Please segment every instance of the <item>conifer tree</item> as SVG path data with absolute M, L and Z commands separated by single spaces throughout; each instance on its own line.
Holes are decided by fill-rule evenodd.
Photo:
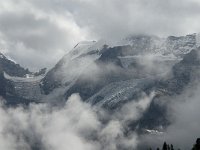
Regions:
M 200 150 L 200 138 L 197 138 L 196 143 L 193 147 L 192 150 Z
M 167 150 L 170 150 L 170 146 L 168 144 L 167 146 Z
M 164 142 L 162 150 L 167 150 L 167 144 L 168 143 Z
M 172 144 L 171 144 L 170 148 L 171 146 L 171 150 L 174 150 L 174 148 Z

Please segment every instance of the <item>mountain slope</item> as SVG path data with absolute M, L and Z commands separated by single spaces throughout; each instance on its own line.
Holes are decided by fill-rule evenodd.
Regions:
M 34 101 L 36 102 L 41 99 L 42 95 L 41 96 L 40 85 L 40 80 L 44 77 L 41 75 L 45 73 L 45 68 L 40 71 L 35 73 L 31 72 L 27 69 L 25 69 L 18 64 L 10 60 L 2 54 L 0 54 L 0 96 L 2 96 L 5 100 L 6 98 L 6 104 L 11 105 L 16 105 L 21 103 L 25 103 L 27 104 Z
M 55 89 L 64 85 L 65 86 L 67 86 L 71 84 L 79 75 L 81 71 L 81 70 L 85 70 L 83 69 L 92 62 L 99 57 L 99 51 L 101 48 L 101 44 L 99 47 L 99 43 L 94 42 L 96 41 L 93 41 L 89 42 L 83 42 L 76 45 L 73 50 L 68 53 L 48 72 L 43 80 L 42 79 L 41 85 L 42 89 L 45 94 L 49 94 L 51 92 Z
M 66 101 L 71 94 L 78 92 L 83 100 L 95 106 L 104 108 L 109 111 L 116 111 L 128 102 L 137 101 L 141 98 L 144 93 L 148 95 L 153 91 L 155 92 L 155 96 L 141 119 L 130 124 L 130 128 L 135 128 L 139 125 L 141 129 L 154 129 L 160 126 L 166 126 L 170 123 L 167 117 L 167 106 L 160 105 L 157 101 L 170 101 L 175 95 L 179 95 L 193 80 L 194 76 L 198 74 L 195 70 L 199 70 L 199 66 L 197 54 L 199 50 L 197 46 L 196 34 L 178 37 L 171 36 L 165 39 L 160 38 L 153 36 L 136 36 L 128 38 L 122 45 L 114 46 L 115 45 L 110 46 L 105 43 L 98 47 L 95 47 L 96 42 L 83 48 L 81 53 L 81 47 L 77 47 L 66 55 L 63 58 L 47 75 L 42 81 L 42 85 L 41 87 L 45 94 L 50 94 L 59 89 L 64 89 L 61 94 L 64 96 Z M 78 52 L 76 52 L 76 48 L 78 48 Z
M 56 66 L 51 69 L 43 80 L 42 83 L 42 89 L 46 95 L 55 89 L 61 87 L 72 86 L 71 90 L 66 95 L 68 96 L 74 92 L 79 92 L 83 91 L 82 89 L 78 90 L 72 90 L 73 88 L 78 89 L 76 88 L 83 87 L 79 85 L 88 81 L 83 81 L 83 83 L 81 78 L 85 78 L 86 72 L 103 70 L 110 74 L 105 70 L 111 70 L 105 65 L 111 64 L 111 66 L 117 67 L 121 72 L 116 73 L 112 68 L 111 75 L 110 79 L 107 78 L 107 75 L 101 77 L 109 80 L 112 78 L 123 78 L 122 76 L 128 76 L 133 73 L 135 78 L 142 77 L 146 74 L 157 75 L 169 71 L 170 67 L 174 64 L 181 60 L 184 55 L 188 53 L 193 49 L 197 48 L 196 33 L 191 35 L 177 37 L 171 36 L 165 39 L 152 36 L 133 36 L 128 38 L 122 42 L 118 42 L 120 46 L 114 46 L 112 43 L 110 47 L 108 42 L 86 42 L 80 43 L 71 51 L 67 54 L 58 62 Z M 90 94 L 91 97 L 96 91 L 94 89 L 94 92 Z M 79 84 L 75 87 L 74 83 Z M 117 77 L 113 76 L 115 72 Z M 101 86 L 97 91 L 105 85 Z M 96 89 L 93 85 L 92 88 Z M 155 65 L 157 67 L 151 67 Z M 119 74 L 124 74 L 120 76 Z
M 44 70 L 35 74 L 8 60 L 5 56 L 1 55 L 2 66 L 0 76 L 0 94 L 7 99 L 7 102 L 11 104 L 38 102 L 43 101 L 43 97 L 48 102 L 50 102 L 49 97 L 53 97 L 55 104 L 62 102 L 66 102 L 69 96 L 74 93 L 79 93 L 83 101 L 92 104 L 93 106 L 103 108 L 110 112 L 115 113 L 126 104 L 130 102 L 138 102 L 144 95 L 149 96 L 152 92 L 156 92 L 148 108 L 140 119 L 130 123 L 130 128 L 134 129 L 139 126 L 142 129 L 155 129 L 160 126 L 166 126 L 170 123 L 167 117 L 167 105 L 160 105 L 159 102 L 169 102 L 175 96 L 181 94 L 184 90 L 198 75 L 199 65 L 199 61 L 196 34 L 179 37 L 171 36 L 165 39 L 152 36 L 133 36 L 129 38 L 117 45 L 110 45 L 106 42 L 97 42 L 93 41 L 89 42 L 82 42 L 76 45 L 73 50 L 66 54 L 48 73 L 43 76 Z M 27 73 L 33 77 L 24 79 Z
M 143 128 L 153 128 L 161 126 L 166 126 L 170 123 L 168 119 L 167 112 L 167 107 L 169 103 L 175 99 L 187 89 L 196 84 L 196 82 L 200 75 L 200 48 L 198 48 L 193 50 L 189 53 L 184 56 L 183 60 L 173 66 L 172 71 L 172 76 L 166 79 L 157 80 L 152 87 L 150 85 L 150 89 L 155 91 L 157 93 L 152 102 L 150 106 L 146 111 L 143 116 L 139 121 L 138 124 Z M 163 103 L 165 104 L 163 105 L 159 105 Z
M 17 64 L 14 62 L 5 57 L 1 52 L 0 54 L 0 66 L 1 70 L 12 76 L 24 77 L 27 75 L 25 74 L 30 74 L 31 72 L 27 69 L 25 69 L 18 64 Z

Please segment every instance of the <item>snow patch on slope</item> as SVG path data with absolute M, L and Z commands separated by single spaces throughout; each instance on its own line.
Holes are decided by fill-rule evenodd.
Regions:
M 157 130 L 155 130 L 145 129 L 146 132 L 153 135 L 163 135 L 165 133 Z
M 42 80 L 44 77 L 44 75 L 34 77 L 30 75 L 27 74 L 25 78 L 23 77 L 19 77 L 11 76 L 4 72 L 4 76 L 5 78 L 14 82 L 33 82 Z
M 128 100 L 130 100 L 135 92 L 141 88 L 137 88 L 138 83 L 143 79 L 132 79 L 134 80 L 123 81 L 112 83 L 106 86 L 86 101 L 94 105 L 94 104 L 97 106 L 101 106 L 99 107 L 106 105 L 110 107 L 114 106 L 118 104 L 120 103 L 118 102 L 125 102 Z
M 27 78 L 17 77 L 10 76 L 4 72 L 4 77 L 11 82 L 14 86 L 14 93 L 18 96 L 25 99 L 38 101 L 42 99 L 43 96 L 40 89 L 40 83 L 41 79 L 45 76 L 39 76 L 31 78 Z
M 96 42 L 97 41 L 83 41 L 79 43 L 69 52 L 72 57 L 72 59 L 81 55 L 81 54 L 85 54 L 89 52 L 92 47 Z

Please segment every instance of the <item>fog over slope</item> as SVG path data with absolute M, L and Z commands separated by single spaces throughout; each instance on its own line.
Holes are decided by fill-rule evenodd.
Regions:
M 191 149 L 196 138 L 200 137 L 200 93 L 200 20 L 200 0 L 194 0 L 1 0 L 0 5 L 0 150 L 137 150 L 145 150 L 150 147 L 155 149 L 166 141 L 183 150 Z
M 122 148 L 129 149 L 137 149 L 137 145 L 141 143 L 147 146 L 157 147 L 165 141 L 172 143 L 178 147 L 185 150 L 190 148 L 195 140 L 200 135 L 199 128 L 199 108 L 200 104 L 199 99 L 199 92 L 200 86 L 199 85 L 192 86 L 185 90 L 185 94 L 173 98 L 168 107 L 170 119 L 172 123 L 162 134 L 147 134 L 141 136 L 132 130 L 128 135 L 125 134 L 127 130 L 127 123 L 131 120 L 137 120 L 142 116 L 144 111 L 148 108 L 154 94 L 153 92 L 150 96 L 145 96 L 137 102 L 131 102 L 124 106 L 115 114 L 108 114 L 102 109 L 91 107 L 90 104 L 83 102 L 77 93 L 71 96 L 63 107 L 53 107 L 47 104 L 31 104 L 27 107 L 19 106 L 15 108 L 7 108 L 3 103 L 3 98 L 0 110 L 0 148 L 8 150 L 34 149 L 51 150 L 64 150 L 68 149 L 87 150 L 117 150 Z
M 200 135 L 199 128 L 199 88 L 200 63 L 198 41 L 195 33 L 191 35 L 178 37 L 169 36 L 164 43 L 169 43 L 164 46 L 154 42 L 158 38 L 146 36 L 135 36 L 131 37 L 132 43 L 128 45 L 105 46 L 93 41 L 88 43 L 83 47 L 79 45 L 63 57 L 54 68 L 42 76 L 30 78 L 17 77 L 6 75 L 6 70 L 2 69 L 0 79 L 7 84 L 3 90 L 1 101 L 0 114 L 0 149 L 13 150 L 29 149 L 32 150 L 62 150 L 67 149 L 88 150 L 119 150 L 123 149 L 127 150 L 151 147 L 155 148 L 165 141 L 171 142 L 182 149 L 186 149 L 190 148 L 195 140 Z M 33 89 L 32 84 L 35 79 L 37 82 L 37 92 L 46 88 L 47 93 L 40 93 L 43 97 L 38 100 L 32 101 L 28 93 L 25 95 L 27 99 L 19 99 L 24 97 L 22 92 L 16 93 L 16 91 L 26 89 Z M 7 103 L 14 101 L 15 105 L 8 107 Z M 20 83 L 29 87 L 15 87 Z M 14 63 L 14 67 L 19 66 Z
M 15 108 L 6 108 L 2 103 L 0 109 L 0 148 L 8 150 L 19 150 L 23 149 L 30 150 L 34 149 L 39 150 L 64 150 L 68 149 L 85 150 L 115 150 L 123 148 L 124 149 L 131 149 L 136 148 L 138 141 L 138 135 L 134 132 L 129 133 L 129 135 L 125 135 L 126 125 L 126 121 L 131 119 L 134 120 L 138 119 L 149 105 L 154 94 L 153 93 L 149 96 L 145 96 L 138 102 L 133 102 L 126 106 L 125 106 L 116 114 L 111 115 L 98 108 L 92 107 L 87 103 L 82 102 L 78 94 L 73 94 L 62 108 L 52 107 L 47 104 L 32 104 L 26 108 L 19 106 Z M 102 120 L 108 120 L 105 122 Z
M 200 121 L 199 112 L 200 103 L 199 98 L 200 94 L 199 96 L 200 89 L 199 80 L 197 85 L 188 87 L 189 88 L 184 91 L 184 93 L 179 96 L 173 98 L 168 107 L 169 111 L 168 111 L 170 119 L 171 119 L 172 123 L 166 130 L 163 134 L 159 136 L 151 135 L 146 135 L 142 137 L 141 138 L 142 144 L 144 141 L 148 146 L 148 144 L 154 148 L 156 148 L 156 146 L 162 147 L 163 141 L 166 141 L 175 145 L 176 147 L 184 150 L 191 149 L 192 145 L 193 145 L 195 140 L 199 137 L 200 133 L 199 128 Z

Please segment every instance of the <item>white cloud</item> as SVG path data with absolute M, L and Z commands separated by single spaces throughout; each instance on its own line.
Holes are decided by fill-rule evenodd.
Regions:
M 49 1 L 51 0 L 22 0 L 20 1 L 10 0 L 0 2 L 0 33 L 1 37 L 0 42 L 1 43 L 0 48 L 12 58 L 24 66 L 29 67 L 33 69 L 37 69 L 45 66 L 49 67 L 56 63 L 59 59 L 77 43 L 82 40 L 87 40 L 105 38 L 113 39 L 117 38 L 121 38 L 130 34 L 138 33 L 164 35 L 178 35 L 196 32 L 200 32 L 199 23 L 200 3 L 196 0 L 188 1 L 190 0 L 171 0 L 167 1 L 163 0 L 127 0 L 123 1 L 119 0 L 57 0 Z M 23 50 L 19 50 L 18 45 L 23 45 Z

